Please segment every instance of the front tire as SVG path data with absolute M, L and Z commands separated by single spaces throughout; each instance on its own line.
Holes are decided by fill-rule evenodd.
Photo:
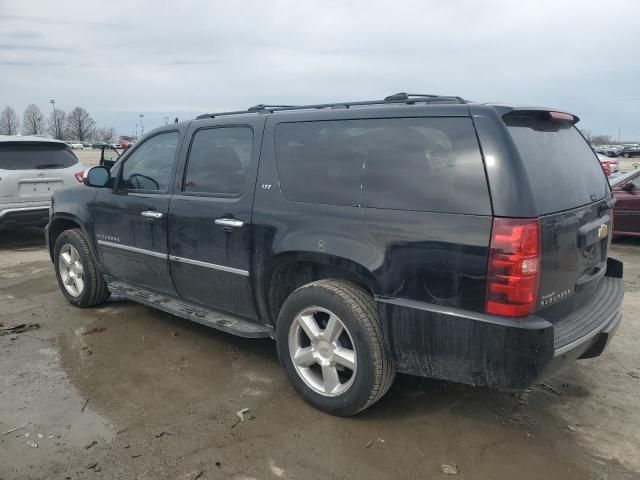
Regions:
M 95 306 L 103 303 L 109 298 L 110 294 L 104 279 L 98 270 L 84 234 L 80 229 L 71 229 L 61 233 L 56 241 L 54 251 L 54 265 L 57 279 L 60 289 L 65 297 L 71 304 L 84 308 Z
M 326 279 L 307 284 L 294 291 L 286 300 L 279 314 L 276 329 L 276 340 L 279 359 L 292 386 L 308 403 L 325 412 L 341 416 L 353 415 L 369 407 L 383 396 L 392 384 L 396 370 L 390 354 L 385 346 L 373 298 L 365 291 L 353 283 L 336 279 Z

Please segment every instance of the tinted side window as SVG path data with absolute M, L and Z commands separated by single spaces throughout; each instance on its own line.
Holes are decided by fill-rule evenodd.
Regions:
M 179 132 L 167 132 L 151 137 L 141 145 L 126 159 L 122 168 L 122 175 L 119 188 L 131 190 L 162 191 L 167 191 L 172 181 L 173 168 L 176 162 L 176 150 L 179 139 Z
M 488 189 L 481 156 L 471 118 L 397 118 L 390 119 L 350 120 L 281 124 L 276 131 L 276 151 L 279 175 L 283 192 L 287 198 L 306 202 L 363 206 L 379 208 L 473 214 L 491 214 Z
M 357 206 L 359 201 L 361 192 L 361 176 L 364 160 L 364 152 L 359 152 L 346 131 L 350 125 L 357 125 L 351 121 L 323 121 L 319 122 L 284 123 L 277 126 L 275 136 L 276 160 L 279 179 L 284 196 L 290 200 L 313 203 Z
M 247 182 L 247 174 L 251 160 L 253 133 L 249 127 L 224 127 L 199 130 L 194 135 L 189 155 L 183 187 L 183 191 L 235 196 L 242 193 Z

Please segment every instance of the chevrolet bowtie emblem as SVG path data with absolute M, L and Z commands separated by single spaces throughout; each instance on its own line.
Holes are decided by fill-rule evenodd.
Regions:
M 608 225 L 606 224 L 601 224 L 598 230 L 598 235 L 600 239 L 601 239 L 607 236 L 608 232 Z

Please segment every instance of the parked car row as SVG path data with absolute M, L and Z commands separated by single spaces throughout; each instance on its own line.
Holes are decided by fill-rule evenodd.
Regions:
M 99 141 L 91 142 L 69 141 L 65 142 L 70 148 L 76 150 L 76 149 L 81 150 L 86 148 L 99 149 L 104 147 L 108 147 L 120 149 L 127 149 L 131 147 L 134 143 L 129 140 L 120 138 L 117 142 L 111 142 Z
M 622 151 L 622 146 L 618 145 L 593 145 L 592 147 L 595 152 L 599 154 L 604 155 L 608 157 L 617 157 L 621 155 Z
M 626 144 L 622 145 L 595 145 L 592 147 L 596 153 L 602 154 L 608 157 L 617 157 L 621 156 L 625 158 L 637 157 L 640 156 L 640 144 Z

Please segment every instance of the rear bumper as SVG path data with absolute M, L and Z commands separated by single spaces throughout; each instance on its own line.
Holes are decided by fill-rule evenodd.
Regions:
M 396 298 L 377 298 L 379 311 L 385 338 L 401 372 L 469 384 L 503 388 L 524 388 L 579 358 L 592 358 L 601 354 L 620 323 L 623 295 L 622 264 L 609 258 L 610 267 L 590 302 L 554 324 L 534 315 L 523 319 L 493 316 L 454 308 Z
M 49 202 L 40 205 L 20 206 L 21 207 L 13 206 L 10 208 L 4 208 L 0 207 L 0 230 L 14 227 L 29 226 L 44 226 L 48 222 L 49 212 Z

